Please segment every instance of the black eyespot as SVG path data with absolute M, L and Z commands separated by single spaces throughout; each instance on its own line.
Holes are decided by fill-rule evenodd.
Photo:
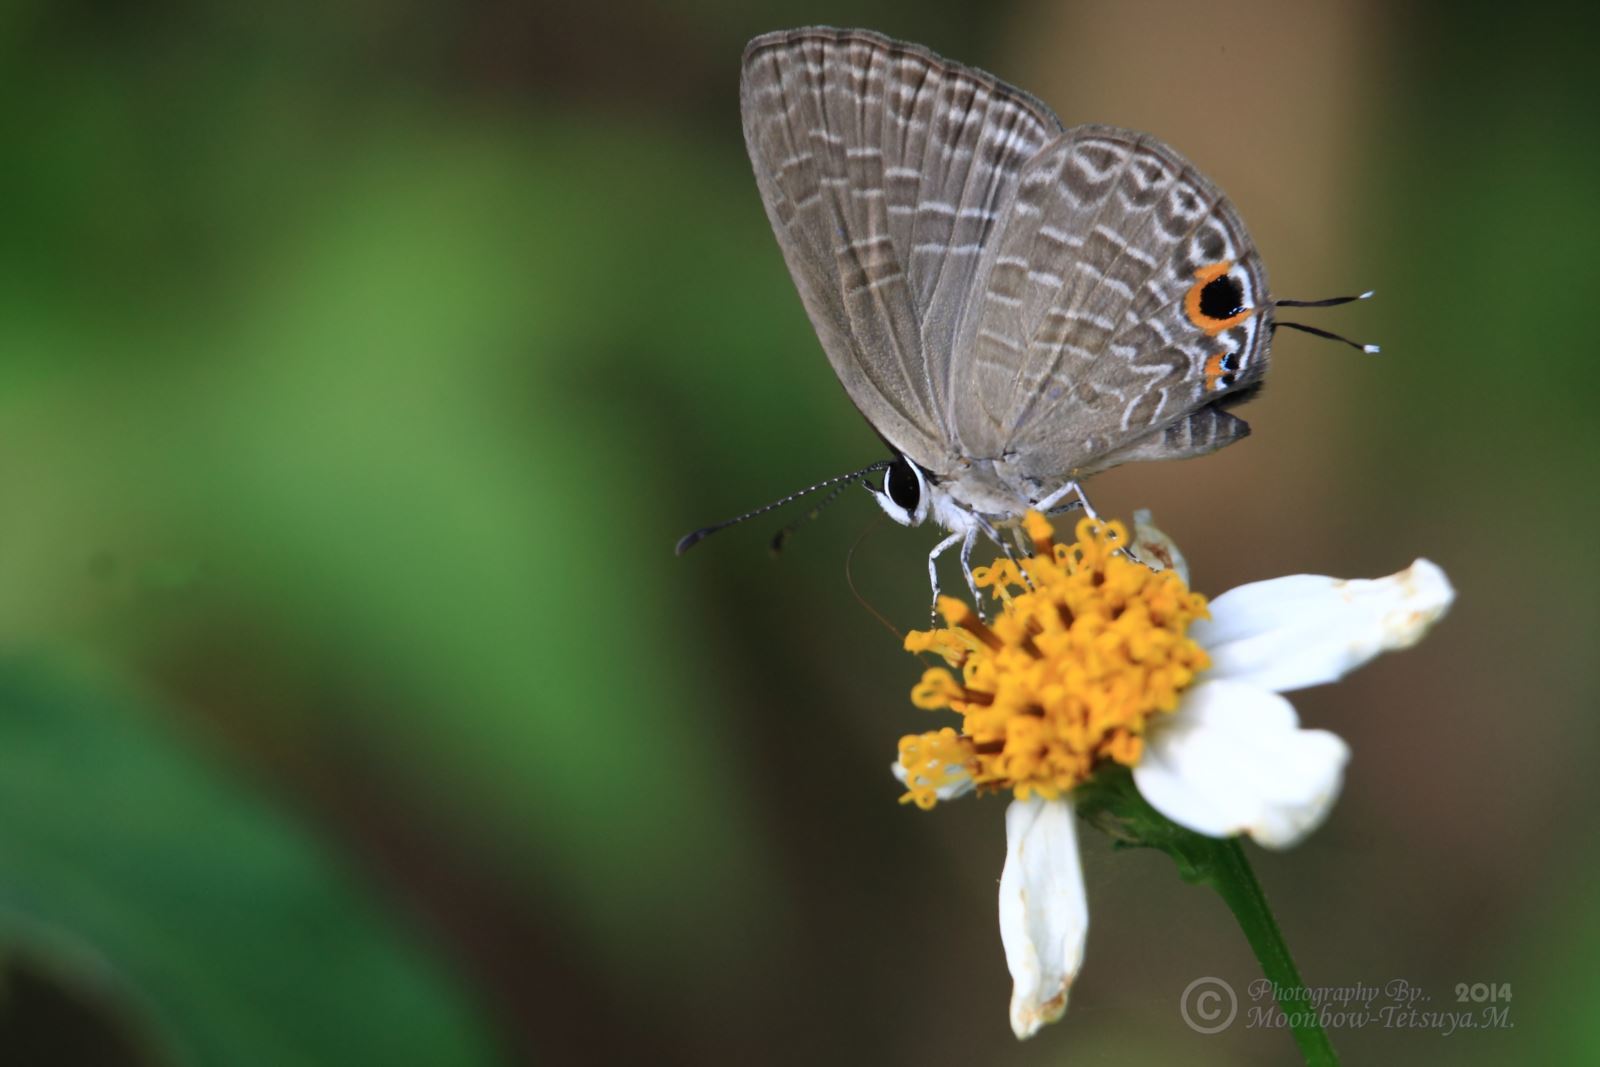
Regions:
M 908 461 L 902 458 L 895 461 L 888 467 L 885 482 L 885 489 L 891 500 L 909 514 L 914 513 L 920 500 L 919 480 Z
M 1202 315 L 1213 320 L 1225 320 L 1244 310 L 1241 304 L 1242 292 L 1239 282 L 1224 273 L 1206 284 L 1201 291 L 1199 307 Z
M 1231 374 L 1239 369 L 1238 366 L 1239 352 L 1234 351 L 1223 353 L 1219 362 L 1220 369 Z

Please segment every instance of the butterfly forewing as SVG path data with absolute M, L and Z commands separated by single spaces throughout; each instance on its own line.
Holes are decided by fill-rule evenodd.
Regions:
M 830 361 L 855 404 L 889 443 L 931 471 L 945 469 L 957 455 L 951 418 L 965 389 L 954 339 L 964 309 L 975 291 L 979 263 L 1024 164 L 1063 128 L 1044 105 L 985 74 L 869 32 L 809 29 L 767 35 L 752 41 L 745 53 L 741 89 L 744 131 L 760 192 L 795 282 Z
M 1218 293 L 1251 308 L 1265 301 L 1265 276 L 1245 230 L 1220 192 L 1172 149 L 1145 135 L 1107 127 L 1079 126 L 1064 132 L 1026 164 L 979 267 L 979 294 L 968 307 L 956 345 L 956 374 L 969 386 L 952 397 L 951 421 L 964 454 L 982 457 L 1016 456 L 1028 474 L 1046 480 L 1096 468 L 1121 449 L 1127 458 L 1153 458 L 1170 436 L 1174 447 L 1221 446 L 1244 431 L 1221 432 L 1237 420 L 1207 417 L 1173 436 L 1163 430 L 1257 379 L 1266 367 L 1266 313 L 1207 318 L 1191 295 L 1204 271 L 1224 277 L 1203 305 L 1211 312 Z

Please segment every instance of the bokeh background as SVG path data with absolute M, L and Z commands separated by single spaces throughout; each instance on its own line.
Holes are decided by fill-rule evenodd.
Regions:
M 881 456 L 823 359 L 767 227 L 739 137 L 739 50 L 756 32 L 817 22 L 874 27 L 992 70 L 1047 100 L 1065 119 L 1137 126 L 1169 140 L 1227 189 L 1251 227 L 1280 294 L 1312 298 L 1375 286 L 1379 299 L 1311 320 L 1385 346 L 1378 358 L 1285 332 L 1248 441 L 1205 460 L 1112 471 L 1092 486 L 1103 512 L 1148 506 L 1185 549 L 1203 592 L 1288 572 L 1383 575 L 1427 554 L 1456 581 L 1457 608 L 1421 647 L 1295 699 L 1304 719 L 1348 737 L 1356 755 L 1330 824 L 1290 854 L 1252 854 L 1309 984 L 1410 982 L 1450 1009 L 1458 982 L 1506 985 L 1514 1029 L 1458 1033 L 1370 1027 L 1333 1035 L 1348 1062 L 1594 1062 L 1597 922 L 1594 520 L 1598 108 L 1587 10 L 1492 4 L 842 3 L 264 5 L 21 0 L 0 14 L 0 1061 L 31 1064 L 944 1063 L 1286 1063 L 1295 1055 L 1286 1033 L 1243 1027 L 1197 1037 L 1177 1011 L 1186 984 L 1212 974 L 1243 988 L 1258 972 L 1225 909 L 1156 854 L 1117 853 L 1085 834 L 1093 929 L 1067 1020 L 1025 1046 L 1010 1037 L 993 897 L 1004 849 L 1000 799 L 910 810 L 886 772 L 898 736 L 930 724 L 906 699 L 920 669 L 889 629 L 922 623 L 930 530 L 902 531 L 854 492 L 770 560 L 775 517 L 672 557 L 679 533 Z

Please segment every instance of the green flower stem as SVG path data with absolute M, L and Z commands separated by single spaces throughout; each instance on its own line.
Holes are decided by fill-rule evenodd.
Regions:
M 1202 880 L 1221 896 L 1243 931 L 1264 972 L 1276 990 L 1279 1007 L 1289 1019 L 1294 1036 L 1305 1063 L 1314 1067 L 1337 1065 L 1337 1057 L 1308 997 L 1283 936 L 1238 839 L 1217 840 L 1182 830 L 1211 853 Z
M 1284 1013 L 1307 1067 L 1333 1067 L 1339 1062 L 1325 1031 L 1321 1027 L 1280 930 L 1238 839 L 1215 839 L 1178 827 L 1152 808 L 1137 791 L 1128 772 L 1099 774 L 1094 782 L 1078 790 L 1078 813 L 1113 836 L 1120 847 L 1154 847 L 1173 857 L 1184 880 L 1209 886 L 1221 896 L 1243 931 L 1268 980 L 1272 982 L 1279 1007 Z

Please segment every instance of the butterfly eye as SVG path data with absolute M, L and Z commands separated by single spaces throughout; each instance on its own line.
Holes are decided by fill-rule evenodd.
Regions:
M 927 518 L 928 500 L 926 482 L 921 470 L 903 456 L 891 463 L 886 470 L 884 488 L 877 498 L 884 510 L 899 524 L 911 526 L 918 525 Z
M 892 463 L 887 471 L 885 481 L 885 490 L 890 500 L 908 513 L 915 513 L 921 497 L 921 478 L 908 461 L 902 458 Z

